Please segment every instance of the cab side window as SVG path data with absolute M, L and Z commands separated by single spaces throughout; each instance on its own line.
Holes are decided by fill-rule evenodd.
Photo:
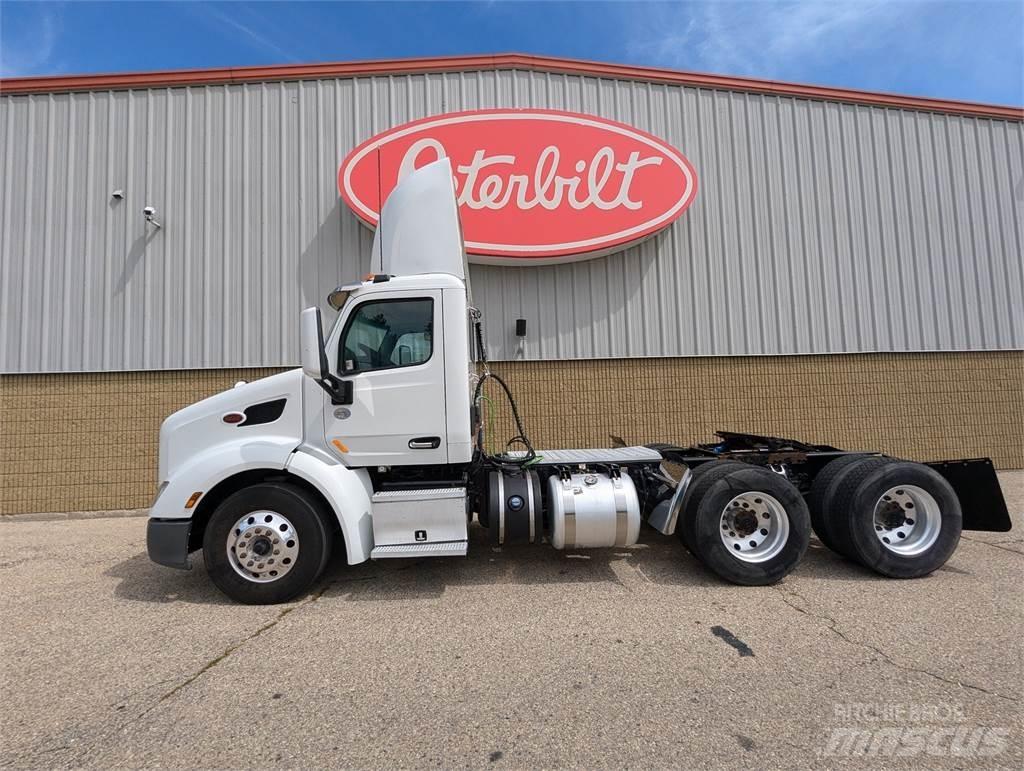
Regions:
M 430 297 L 398 300 L 370 301 L 357 306 L 348 320 L 339 345 L 339 370 L 341 375 L 415 365 L 426 362 L 432 356 L 433 326 L 433 301 Z

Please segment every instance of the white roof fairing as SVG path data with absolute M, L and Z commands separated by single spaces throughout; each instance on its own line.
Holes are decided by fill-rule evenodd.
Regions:
M 383 205 L 372 248 L 371 270 L 397 276 L 431 273 L 447 273 L 465 281 L 468 271 L 450 160 L 446 157 L 418 169 L 399 182 Z

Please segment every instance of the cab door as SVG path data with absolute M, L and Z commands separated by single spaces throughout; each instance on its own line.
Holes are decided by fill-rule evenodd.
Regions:
M 447 464 L 443 315 L 441 290 L 406 290 L 397 292 L 373 293 L 353 301 L 340 328 L 333 366 L 339 377 L 353 383 L 353 403 L 341 406 L 325 404 L 325 442 L 348 466 Z

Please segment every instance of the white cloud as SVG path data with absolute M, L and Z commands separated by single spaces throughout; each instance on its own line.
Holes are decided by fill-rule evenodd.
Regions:
M 630 11 L 621 18 L 626 54 L 634 62 L 699 71 L 945 97 L 1018 104 L 1024 101 L 1024 48 L 1021 35 L 1024 6 L 1020 0 L 778 0 L 736 2 L 699 1 L 624 6 Z
M 246 9 L 241 3 L 235 3 L 231 14 L 225 13 L 210 5 L 204 4 L 198 4 L 193 7 L 209 22 L 213 22 L 214 26 L 226 26 L 241 34 L 252 46 L 265 52 L 292 62 L 298 58 L 255 28 L 263 19 L 250 9 Z M 246 11 L 251 19 L 249 24 L 243 23 L 238 17 L 242 11 Z
M 35 13 L 33 17 L 18 25 L 17 34 L 11 34 L 11 29 L 7 30 L 0 45 L 0 77 L 5 78 L 48 73 L 60 68 L 54 57 L 58 50 L 57 44 L 61 29 L 62 7 L 57 4 L 40 4 L 34 7 Z
M 784 2 L 713 2 L 650 6 L 651 13 L 635 14 L 640 23 L 633 31 L 629 52 L 635 56 L 652 55 L 662 64 L 734 74 L 781 74 L 796 65 L 804 66 L 808 60 L 833 56 L 836 48 L 855 48 L 871 35 L 876 39 L 880 28 L 892 28 L 909 5 L 896 2 L 827 2 L 823 0 L 791 0 Z

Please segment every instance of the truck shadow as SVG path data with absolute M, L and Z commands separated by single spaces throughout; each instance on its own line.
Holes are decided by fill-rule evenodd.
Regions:
M 470 529 L 469 551 L 467 557 L 406 559 L 371 561 L 353 567 L 346 564 L 340 548 L 311 593 L 357 602 L 434 600 L 442 596 L 449 588 L 506 585 L 571 588 L 575 584 L 603 583 L 630 591 L 649 586 L 707 588 L 730 587 L 704 568 L 675 537 L 667 538 L 644 526 L 639 543 L 631 547 L 562 552 L 547 545 L 496 547 L 489 544 L 487 531 L 474 524 Z M 192 555 L 193 567 L 189 572 L 156 566 L 144 552 L 108 568 L 105 575 L 119 579 L 113 595 L 121 599 L 150 603 L 233 604 L 207 578 L 201 552 Z M 886 580 L 835 554 L 814 541 L 794 576 L 801 578 L 823 578 L 840 581 Z
M 330 584 L 329 594 L 351 601 L 403 601 L 439 598 L 448 588 L 471 586 L 497 586 L 508 585 L 546 587 L 590 583 L 602 583 L 624 587 L 634 572 L 631 565 L 643 563 L 646 570 L 651 544 L 640 543 L 632 547 L 559 551 L 547 544 L 496 546 L 490 543 L 488 531 L 473 523 L 469 531 L 469 549 L 466 557 L 382 560 L 351 567 L 336 557 L 329 566 L 323 579 Z M 697 563 L 681 548 L 676 558 L 693 562 L 689 571 L 678 564 L 673 580 L 686 584 L 701 583 L 701 578 L 696 572 Z
M 146 553 L 142 552 L 107 569 L 103 575 L 119 579 L 113 595 L 120 599 L 159 604 L 178 602 L 217 605 L 235 604 L 215 587 L 206 574 L 201 552 L 192 555 L 192 570 L 180 570 L 163 567 L 152 562 Z
M 487 532 L 475 524 L 470 530 L 469 552 L 466 557 L 383 560 L 350 567 L 336 555 L 321 580 L 327 584 L 325 595 L 351 601 L 405 601 L 438 599 L 450 588 L 468 586 L 496 586 L 507 585 L 544 587 L 591 583 L 603 583 L 633 591 L 646 585 L 701 588 L 730 587 L 703 567 L 676 538 L 666 538 L 645 526 L 641 532 L 640 542 L 631 547 L 560 552 L 547 545 L 496 547 L 489 542 Z M 812 546 L 794 575 L 802 577 L 826 577 L 833 580 L 877 580 L 881 578 L 812 541 Z

